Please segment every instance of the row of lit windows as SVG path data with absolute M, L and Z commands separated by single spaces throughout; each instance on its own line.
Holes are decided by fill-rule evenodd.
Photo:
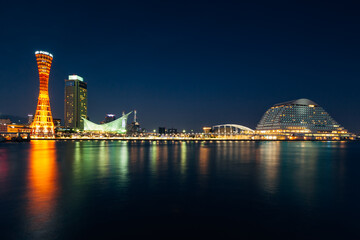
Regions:
M 273 107 L 266 112 L 260 122 L 257 128 L 259 129 L 264 128 L 268 129 L 275 128 L 281 128 L 281 126 L 301 125 L 305 125 L 308 128 L 314 129 L 318 128 L 325 129 L 329 129 L 329 130 L 340 127 L 321 107 L 299 106 L 286 106 L 282 105 L 280 106 Z

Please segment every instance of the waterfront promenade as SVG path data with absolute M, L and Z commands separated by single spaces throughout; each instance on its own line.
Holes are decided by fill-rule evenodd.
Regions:
M 89 136 L 79 135 L 57 136 L 41 137 L 28 134 L 8 133 L 0 133 L 1 140 L 0 142 L 24 142 L 32 140 L 46 140 L 69 141 L 111 141 L 152 142 L 190 142 L 203 142 L 201 141 L 210 142 L 227 142 L 235 141 L 233 142 L 242 141 L 342 141 L 355 140 L 359 139 L 354 136 L 351 138 L 346 139 L 346 138 L 341 139 L 337 138 L 335 139 L 331 137 L 313 138 L 292 137 L 288 138 L 282 138 L 271 136 L 247 135 L 218 135 L 212 136 L 200 134 L 192 135 L 164 136 L 153 135 L 139 136 L 116 136 L 93 135 Z
M 71 141 L 137 141 L 141 142 L 150 141 L 150 142 L 155 141 L 167 142 L 178 141 L 196 141 L 194 142 L 203 141 L 211 142 L 214 141 L 248 141 L 255 140 L 257 139 L 246 138 L 242 138 L 234 136 L 232 137 L 211 138 L 207 137 L 160 137 L 156 136 L 146 137 L 132 137 L 126 136 L 128 137 L 68 137 L 40 138 L 32 137 L 32 140 L 48 140 Z
M 242 138 L 234 136 L 230 136 L 228 137 L 209 138 L 201 137 L 82 137 L 66 138 L 62 137 L 58 138 L 32 138 L 32 140 L 47 140 L 70 141 L 120 141 L 143 142 L 211 142 L 230 142 L 251 141 L 353 141 L 357 139 L 344 139 L 340 140 L 326 139 L 306 139 L 308 140 L 300 139 L 271 139 L 249 138 Z

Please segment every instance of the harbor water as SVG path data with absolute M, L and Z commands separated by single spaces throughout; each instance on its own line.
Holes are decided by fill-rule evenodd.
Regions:
M 35 140 L 28 143 L 0 143 L 0 229 L 1 239 L 127 239 L 131 237 L 188 238 L 198 237 L 202 238 L 217 237 L 221 239 L 325 239 L 329 238 L 360 239 L 359 227 L 360 221 L 360 142 L 282 142 L 274 141 L 252 142 L 148 142 L 114 141 L 49 141 Z

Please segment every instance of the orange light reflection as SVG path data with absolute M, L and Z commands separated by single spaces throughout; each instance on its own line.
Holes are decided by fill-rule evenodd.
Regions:
M 29 224 L 32 230 L 37 230 L 46 228 L 54 214 L 53 214 L 55 206 L 57 193 L 57 174 L 55 141 L 32 140 L 31 143 L 28 182 L 29 183 L 28 190 L 28 197 L 29 201 L 28 206 L 28 213 L 31 220 Z

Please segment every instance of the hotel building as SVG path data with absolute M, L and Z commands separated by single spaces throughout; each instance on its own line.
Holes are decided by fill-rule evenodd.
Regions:
M 304 140 L 331 140 L 354 139 L 354 135 L 350 133 L 338 123 L 320 106 L 311 100 L 305 99 L 300 99 L 292 101 L 276 104 L 266 111 L 256 128 L 256 136 L 260 139 L 270 139 L 297 140 L 295 139 Z
M 69 75 L 69 78 L 65 82 L 65 87 L 64 120 L 64 124 L 66 128 L 70 128 L 80 130 L 84 130 L 84 123 L 83 118 L 87 119 L 87 83 L 83 81 L 83 78 L 77 75 Z

